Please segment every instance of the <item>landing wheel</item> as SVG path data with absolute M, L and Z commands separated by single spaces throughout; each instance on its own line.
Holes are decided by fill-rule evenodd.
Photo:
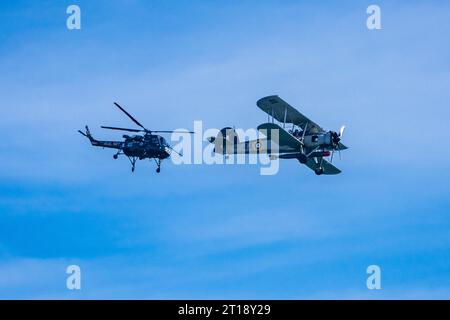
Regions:
M 133 166 L 131 170 L 132 170 L 133 173 L 135 170 L 135 168 Z
M 308 160 L 306 155 L 305 154 L 301 154 L 298 159 L 300 163 L 305 164 L 306 164 L 307 160 Z
M 314 170 L 314 171 L 316 175 L 322 175 L 324 171 L 325 170 L 321 167 L 319 167 Z
M 116 154 L 114 154 L 113 157 L 114 159 L 118 159 L 118 155 Z
M 161 159 L 157 158 L 154 158 L 154 160 L 157 166 L 156 171 L 158 173 L 160 173 L 161 169 Z

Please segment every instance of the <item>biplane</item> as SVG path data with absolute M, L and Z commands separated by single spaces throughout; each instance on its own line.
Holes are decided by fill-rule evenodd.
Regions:
M 265 153 L 269 155 L 271 160 L 278 159 L 297 159 L 300 163 L 305 165 L 314 171 L 316 175 L 334 175 L 342 172 L 332 164 L 335 151 L 340 155 L 340 151 L 348 149 L 341 141 L 346 126 L 342 126 L 338 132 L 332 131 L 327 131 L 301 113 L 278 96 L 274 95 L 265 97 L 257 101 L 257 106 L 268 115 L 268 122 L 258 126 L 257 129 L 266 136 L 266 138 L 239 142 L 239 138 L 233 128 L 227 127 L 222 129 L 216 138 L 212 137 L 208 141 L 215 144 L 214 152 L 225 155 L 232 154 L 246 154 Z

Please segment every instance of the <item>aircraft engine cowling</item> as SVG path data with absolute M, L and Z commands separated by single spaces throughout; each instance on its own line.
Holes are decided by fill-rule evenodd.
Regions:
M 339 143 L 341 139 L 339 133 L 338 133 L 334 131 L 331 131 L 329 132 L 330 136 L 330 144 L 334 146 L 337 146 Z

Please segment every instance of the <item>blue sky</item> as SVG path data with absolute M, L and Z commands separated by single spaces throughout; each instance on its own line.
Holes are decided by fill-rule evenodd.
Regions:
M 439 1 L 377 1 L 382 13 L 382 31 L 369 31 L 366 27 L 366 8 L 373 2 L 357 1 L 330 2 L 296 1 L 55 1 L 6 1 L 0 4 L 0 90 L 1 102 L 0 133 L 2 144 L 0 151 L 0 298 L 126 298 L 332 298 L 450 298 L 450 259 L 449 143 L 450 24 L 450 6 Z M 267 119 L 255 105 L 257 98 L 276 93 L 325 128 L 335 130 L 346 123 L 345 144 L 351 147 L 336 164 L 344 171 L 340 176 L 318 177 L 295 161 L 283 161 L 276 176 L 260 176 L 258 166 L 178 166 L 165 162 L 160 175 L 154 173 L 154 165 L 141 161 L 132 175 L 126 159 L 112 160 L 112 151 L 91 148 L 76 131 L 88 123 L 97 138 L 112 139 L 121 135 L 99 129 L 99 125 L 132 125 L 111 103 L 117 100 L 150 129 L 192 128 L 194 120 L 202 120 L 205 126 L 215 128 L 233 125 L 244 128 L 255 127 Z M 77 263 L 82 269 L 82 291 L 70 291 L 65 288 L 65 267 Z M 373 263 L 382 269 L 382 290 L 373 291 L 366 289 L 366 268 Z M 66 30 L 66 7 L 78 3 L 82 12 L 82 30 Z

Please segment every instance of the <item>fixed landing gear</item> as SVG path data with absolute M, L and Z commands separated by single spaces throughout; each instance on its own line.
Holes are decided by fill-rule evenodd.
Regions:
M 315 174 L 319 176 L 320 174 L 321 176 L 324 172 L 324 168 L 322 164 L 323 164 L 323 158 L 320 158 L 320 160 L 316 158 L 314 158 L 314 159 L 316 163 L 316 168 L 314 170 Z
M 113 159 L 118 159 L 118 154 L 114 154 L 113 157 Z
M 323 167 L 317 167 L 314 171 L 316 175 L 322 175 L 324 171 Z
M 300 154 L 300 157 L 299 155 L 298 159 L 301 164 L 306 164 L 308 160 L 307 156 L 304 154 Z

